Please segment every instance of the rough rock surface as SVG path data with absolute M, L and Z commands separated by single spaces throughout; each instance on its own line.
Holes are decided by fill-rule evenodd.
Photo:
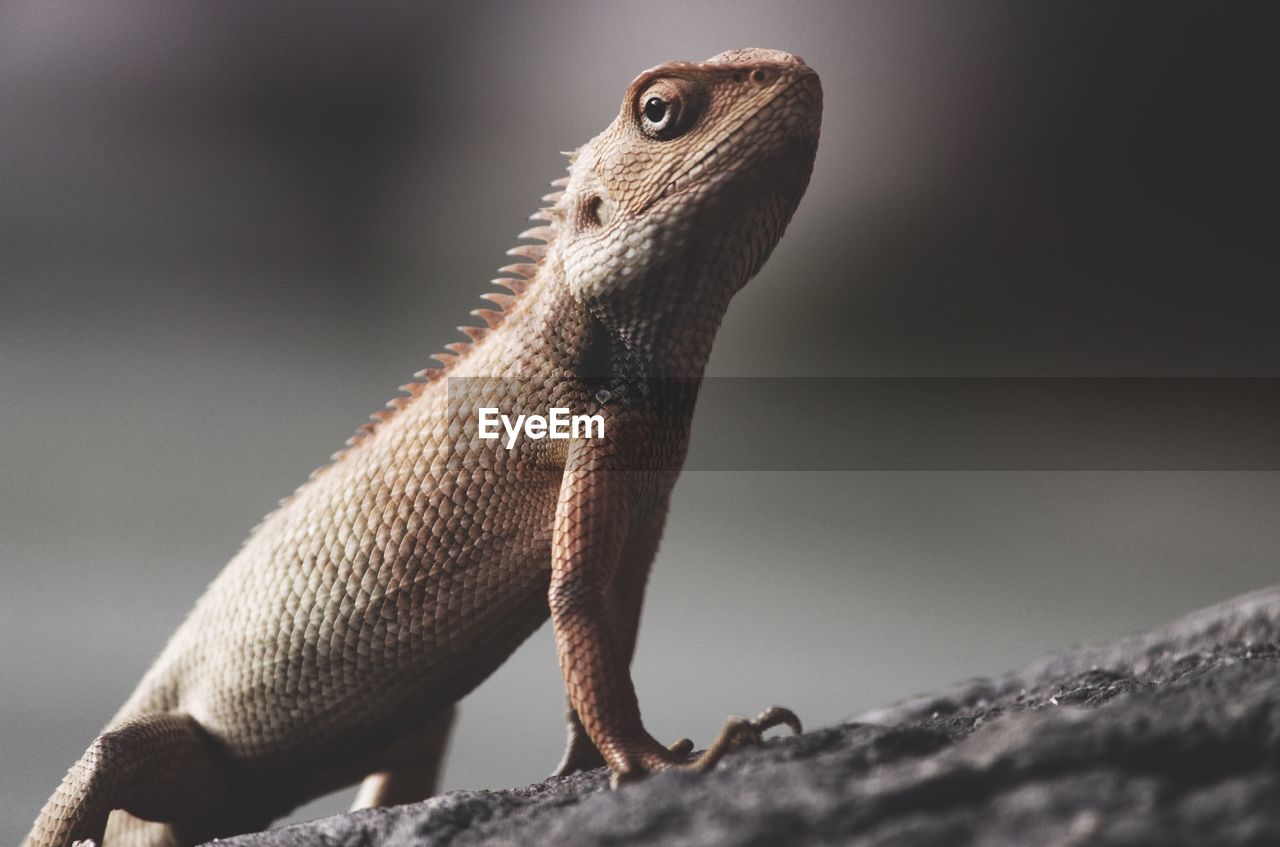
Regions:
M 509 791 L 451 793 L 421 804 L 353 813 L 224 842 L 244 847 L 311 845 L 649 845 L 934 844 L 1069 845 L 1207 845 L 1280 844 L 1280 594 L 1280 588 L 1250 594 L 1184 618 L 1149 634 L 1051 657 L 998 679 L 970 681 L 939 694 L 868 714 L 857 721 L 737 752 L 709 775 L 663 774 L 615 793 L 601 770 Z

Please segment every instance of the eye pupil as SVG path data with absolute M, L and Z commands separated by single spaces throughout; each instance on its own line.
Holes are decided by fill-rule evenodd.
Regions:
M 659 97 L 654 96 L 649 98 L 646 102 L 644 108 L 644 116 L 651 122 L 656 124 L 661 122 L 666 117 L 667 111 L 667 103 Z

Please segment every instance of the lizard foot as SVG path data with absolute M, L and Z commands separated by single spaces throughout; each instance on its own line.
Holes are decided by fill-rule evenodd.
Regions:
M 732 716 L 726 721 L 717 737 L 708 748 L 693 764 L 696 771 L 705 772 L 714 767 L 726 754 L 742 747 L 761 743 L 763 735 L 768 730 L 785 724 L 796 734 L 801 734 L 802 728 L 800 720 L 791 710 L 778 706 L 773 706 L 765 710 L 752 721 L 739 716 Z
M 561 761 L 552 775 L 558 777 L 567 776 L 576 772 L 590 770 L 604 766 L 606 762 L 597 749 L 587 736 L 580 724 L 571 724 L 565 752 Z
M 712 743 L 702 754 L 692 761 L 685 761 L 693 748 L 693 742 L 685 737 L 662 751 L 661 755 L 620 771 L 613 771 L 610 784 L 615 788 L 642 778 L 652 772 L 663 770 L 684 770 L 703 774 L 713 768 L 729 753 L 746 746 L 761 743 L 764 733 L 773 728 L 786 724 L 796 735 L 802 732 L 801 722 L 794 712 L 784 707 L 774 706 L 765 710 L 753 720 L 738 716 L 730 716 Z

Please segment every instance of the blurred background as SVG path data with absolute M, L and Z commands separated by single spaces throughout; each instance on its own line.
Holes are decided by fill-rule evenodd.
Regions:
M 771 46 L 799 53 L 821 74 L 827 99 L 814 183 L 773 259 L 735 301 L 717 343 L 711 373 L 744 376 L 1280 376 L 1275 246 L 1272 32 L 1246 4 L 966 2 L 306 4 L 0 1 L 0 842 L 15 843 L 62 775 L 130 691 L 161 645 L 256 521 L 318 465 L 462 324 L 564 158 L 608 123 L 635 73 L 670 59 L 701 59 L 733 46 Z M 726 714 L 784 702 L 817 727 L 972 674 L 995 673 L 1071 642 L 1112 638 L 1278 579 L 1280 473 L 1203 471 L 1011 472 L 805 472 L 697 471 L 683 476 L 651 587 L 634 671 L 647 724 L 659 738 L 709 740 Z M 515 787 L 546 776 L 562 751 L 562 686 L 546 627 L 465 703 L 444 780 L 446 788 Z M 350 794 L 311 804 L 299 818 L 341 810 Z

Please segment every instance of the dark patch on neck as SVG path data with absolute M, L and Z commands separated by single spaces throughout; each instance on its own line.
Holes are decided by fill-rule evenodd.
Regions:
M 609 329 L 606 324 L 592 313 L 588 318 L 587 335 L 578 363 L 578 371 L 581 378 L 591 391 L 612 390 L 629 375 L 627 371 L 632 370 L 631 356 L 627 350 L 623 339 Z
M 625 337 L 613 329 L 598 315 L 590 314 L 586 341 L 579 363 L 579 375 L 589 392 L 602 404 L 625 404 L 633 407 L 648 405 L 655 375 L 653 369 L 638 352 L 629 346 Z
M 675 419 L 686 420 L 692 413 L 701 380 L 696 376 L 675 376 L 665 371 L 639 351 L 632 349 L 623 335 L 612 329 L 594 313 L 589 318 L 586 341 L 578 361 L 578 375 L 589 392 L 603 405 L 621 404 L 633 407 L 644 407 Z

